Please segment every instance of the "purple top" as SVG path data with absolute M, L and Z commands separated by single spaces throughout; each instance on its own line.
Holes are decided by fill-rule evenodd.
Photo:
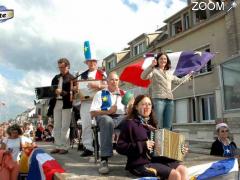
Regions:
M 118 140 L 116 149 L 119 154 L 125 155 L 127 156 L 127 160 L 126 169 L 128 170 L 134 168 L 139 165 L 142 165 L 150 163 L 150 160 L 147 155 L 149 152 L 147 148 L 146 142 L 148 139 L 150 132 L 150 131 L 147 127 L 143 125 L 139 119 L 135 119 L 133 120 L 125 120 L 122 125 L 121 132 Z

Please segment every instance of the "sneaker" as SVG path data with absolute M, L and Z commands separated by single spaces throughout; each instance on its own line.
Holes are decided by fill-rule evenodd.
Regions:
M 83 157 L 92 156 L 93 155 L 93 151 L 91 151 L 87 149 L 86 148 L 80 156 Z
M 53 149 L 53 150 L 49 152 L 52 154 L 54 154 L 59 153 L 60 149 Z
M 100 166 L 99 170 L 98 170 L 100 174 L 108 174 L 109 173 L 109 169 L 108 164 L 106 160 L 104 160 L 100 162 Z

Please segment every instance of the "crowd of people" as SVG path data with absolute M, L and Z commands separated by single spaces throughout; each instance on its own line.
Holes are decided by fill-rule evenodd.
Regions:
M 54 139 L 52 135 L 53 124 L 49 124 L 44 126 L 40 115 L 36 125 L 30 122 L 26 121 L 20 124 L 15 122 L 4 122 L 0 124 L 0 154 L 1 158 L 0 163 L 7 169 L 1 168 L 0 173 L 1 178 L 6 179 L 19 179 L 19 173 L 28 173 L 28 161 L 23 159 L 28 158 L 29 154 L 33 149 L 37 147 L 36 141 L 44 141 L 53 143 Z M 6 168 L 10 165 L 11 168 Z
M 4 123 L 0 127 L 1 148 L 9 152 L 12 156 L 14 161 L 19 161 L 19 155 L 25 143 L 30 143 L 38 141 L 54 142 L 54 148 L 50 153 L 67 154 L 70 146 L 69 135 L 69 130 L 74 115 L 72 112 L 74 106 L 73 100 L 75 95 L 80 93 L 77 81 L 96 80 L 88 82 L 88 88 L 95 91 L 93 97 L 85 97 L 80 99 L 80 109 L 74 108 L 75 113 L 78 110 L 81 121 L 83 151 L 81 157 L 93 156 L 93 143 L 92 120 L 95 120 L 99 128 L 100 134 L 100 154 L 101 158 L 99 172 L 101 174 L 109 174 L 108 160 L 113 154 L 113 143 L 112 139 L 115 127 L 121 130 L 117 142 L 116 149 L 118 153 L 127 156 L 126 170 L 137 176 L 156 176 L 162 179 L 187 180 L 187 169 L 180 161 L 171 159 L 166 157 L 153 157 L 150 152 L 153 150 L 155 142 L 150 139 L 151 133 L 157 129 L 164 128 L 172 130 L 172 124 L 174 108 L 174 104 L 171 84 L 175 83 L 179 84 L 191 80 L 192 72 L 181 79 L 169 73 L 171 66 L 171 62 L 166 53 L 158 53 L 151 65 L 141 74 L 142 78 L 151 80 L 149 95 L 139 95 L 135 97 L 130 92 L 126 92 L 119 87 L 119 77 L 117 73 L 113 71 L 106 76 L 104 72 L 99 70 L 97 66 L 97 59 L 90 56 L 85 51 L 86 62 L 88 70 L 78 75 L 78 79 L 69 72 L 70 68 L 70 63 L 68 59 L 64 58 L 59 59 L 57 63 L 60 72 L 52 80 L 52 86 L 56 87 L 55 92 L 55 96 L 50 100 L 48 112 L 48 116 L 54 120 L 44 127 L 40 117 L 35 127 L 30 123 L 27 122 L 22 125 Z M 228 133 L 229 129 L 226 123 L 222 123 L 217 125 L 216 129 L 218 136 L 217 140 L 212 144 L 211 155 L 230 157 L 235 156 L 234 152 L 237 148 L 236 144 L 228 139 Z M 183 146 L 183 152 L 185 155 L 188 151 L 187 146 Z M 90 44 L 86 42 L 86 47 Z

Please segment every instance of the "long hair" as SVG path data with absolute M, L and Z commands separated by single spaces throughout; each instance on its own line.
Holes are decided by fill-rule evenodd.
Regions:
M 165 55 L 167 59 L 167 63 L 164 68 L 164 70 L 169 70 L 171 67 L 171 62 L 166 52 L 162 52 L 158 53 L 156 58 L 157 62 L 157 65 L 154 67 L 159 67 L 159 61 L 158 61 L 161 56 L 164 55 Z
M 138 116 L 139 114 L 136 108 L 140 101 L 146 97 L 149 98 L 152 104 L 152 109 L 149 117 L 150 117 L 149 121 L 148 121 L 150 125 L 151 125 L 156 128 L 157 127 L 157 123 L 154 112 L 154 108 L 152 100 L 150 97 L 151 96 L 145 95 L 139 95 L 135 98 L 134 103 L 132 109 L 130 113 L 126 119 L 132 120 L 133 119 L 138 119 Z

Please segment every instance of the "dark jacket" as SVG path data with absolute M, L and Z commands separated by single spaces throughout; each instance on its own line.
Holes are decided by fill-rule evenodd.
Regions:
M 220 156 L 223 157 L 224 151 L 222 143 L 217 139 L 215 139 L 217 140 L 213 142 L 211 149 L 210 155 Z M 237 147 L 235 143 L 233 142 L 231 142 L 230 145 L 232 149 L 236 149 Z
M 72 101 L 70 101 L 70 91 L 71 85 L 70 81 L 74 79 L 74 76 L 68 72 L 67 74 L 63 76 L 62 92 L 61 95 L 63 99 L 63 109 L 68 109 L 72 108 Z M 54 97 L 54 98 L 50 100 L 49 105 L 49 111 L 52 110 L 52 112 L 49 112 L 49 116 L 52 113 L 56 103 L 56 97 Z M 59 77 L 60 79 L 61 74 L 59 74 L 55 76 L 52 80 L 52 81 L 51 85 L 53 86 L 57 86 L 59 82 Z
M 142 165 L 150 163 L 150 160 L 149 160 L 147 155 L 148 151 L 147 147 L 146 142 L 148 139 L 150 132 L 147 128 L 143 126 L 139 119 L 135 119 L 133 120 L 124 120 L 119 138 L 118 140 L 116 149 L 119 154 L 125 155 L 127 156 L 127 160 L 126 169 L 129 170 L 132 168 L 134 168 L 139 165 Z

